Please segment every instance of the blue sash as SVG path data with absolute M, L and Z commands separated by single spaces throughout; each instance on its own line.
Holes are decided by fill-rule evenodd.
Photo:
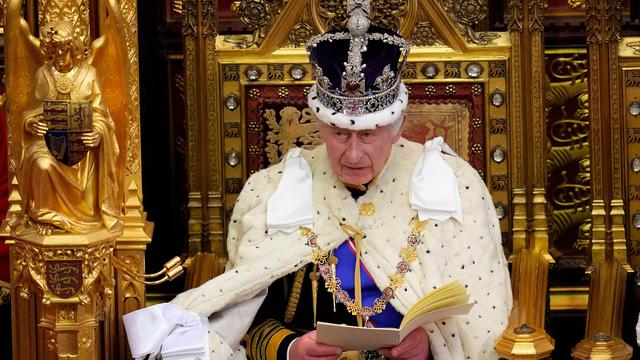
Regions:
M 336 268 L 337 276 L 341 281 L 341 288 L 349 293 L 351 298 L 355 300 L 354 287 L 354 271 L 356 258 L 355 255 L 355 244 L 351 240 L 347 240 L 338 247 L 333 253 L 339 260 Z M 373 306 L 375 299 L 383 295 L 376 285 L 363 262 L 361 261 L 360 265 L 361 271 L 362 300 L 364 306 Z M 375 327 L 381 327 L 398 328 L 402 320 L 403 316 L 395 310 L 389 302 L 384 311 L 370 318 L 370 323 Z

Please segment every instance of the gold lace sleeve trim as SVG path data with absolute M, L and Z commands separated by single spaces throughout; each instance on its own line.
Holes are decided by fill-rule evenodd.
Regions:
M 246 351 L 247 351 L 248 358 L 258 360 L 256 359 L 267 360 L 277 360 L 278 350 L 285 337 L 291 334 L 295 334 L 294 332 L 286 328 L 277 321 L 270 319 L 250 330 L 246 337 L 247 341 Z

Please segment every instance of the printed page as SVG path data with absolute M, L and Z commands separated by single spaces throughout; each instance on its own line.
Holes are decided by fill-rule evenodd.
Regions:
M 317 341 L 321 343 L 327 344 L 339 347 L 344 351 L 355 350 L 374 350 L 385 347 L 391 347 L 398 344 L 412 331 L 420 326 L 453 316 L 467 314 L 474 304 L 467 304 L 457 305 L 434 311 L 428 313 L 417 317 L 400 329 L 390 328 L 369 328 L 318 322 L 317 327 Z

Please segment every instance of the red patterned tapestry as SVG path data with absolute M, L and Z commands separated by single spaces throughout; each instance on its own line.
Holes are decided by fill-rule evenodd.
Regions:
M 407 112 L 407 121 L 403 135 L 407 139 L 421 143 L 434 136 L 443 136 L 449 145 L 473 166 L 483 177 L 485 173 L 485 146 L 484 89 L 482 84 L 463 83 L 461 84 L 443 84 L 435 85 L 413 84 L 408 86 L 410 93 L 410 102 Z M 280 86 L 267 85 L 246 88 L 247 108 L 246 138 L 247 168 L 250 174 L 277 162 L 293 146 L 311 148 L 322 142 L 318 136 L 312 113 L 306 103 L 307 86 L 298 85 Z

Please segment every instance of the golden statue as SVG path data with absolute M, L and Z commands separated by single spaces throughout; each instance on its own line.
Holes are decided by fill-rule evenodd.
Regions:
M 8 84 L 9 116 L 13 154 L 16 159 L 13 170 L 18 181 L 23 213 L 14 217 L 10 224 L 18 235 L 35 231 L 44 236 L 55 230 L 62 230 L 71 233 L 88 233 L 104 227 L 111 231 L 122 230 L 124 162 L 121 155 L 126 145 L 127 107 L 120 105 L 108 106 L 119 101 L 126 103 L 126 61 L 121 47 L 124 42 L 115 24 L 108 21 L 104 35 L 93 42 L 91 53 L 85 48 L 76 27 L 62 17 L 49 22 L 42 27 L 40 40 L 30 35 L 28 24 L 20 17 L 12 27 L 7 26 L 7 40 L 16 51 L 8 53 L 7 64 L 15 64 L 7 75 Z M 109 85 L 109 89 L 101 88 L 102 80 Z M 19 0 L 11 0 L 15 9 Z

